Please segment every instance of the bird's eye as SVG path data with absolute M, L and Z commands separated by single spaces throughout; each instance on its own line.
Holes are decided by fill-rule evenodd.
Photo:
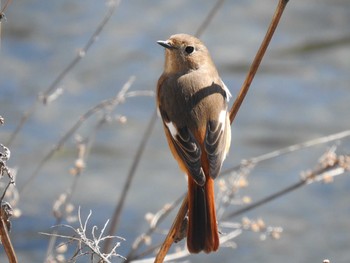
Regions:
M 185 52 L 188 54 L 190 54 L 194 52 L 194 47 L 192 46 L 188 46 L 185 48 Z

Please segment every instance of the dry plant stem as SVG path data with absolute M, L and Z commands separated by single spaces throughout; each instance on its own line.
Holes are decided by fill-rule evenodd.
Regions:
M 112 1 L 106 15 L 104 17 L 93 33 L 90 37 L 87 42 L 83 48 L 76 56 L 63 70 L 56 78 L 52 83 L 41 95 L 37 96 L 36 100 L 33 104 L 28 111 L 23 114 L 19 123 L 16 127 L 15 131 L 11 134 L 7 144 L 9 147 L 12 144 L 19 132 L 27 121 L 33 114 L 39 105 L 41 101 L 45 104 L 47 104 L 49 96 L 57 89 L 58 85 L 66 76 L 77 64 L 86 54 L 90 48 L 96 41 L 101 32 L 113 14 L 120 3 L 120 0 L 118 1 Z
M 16 263 L 18 262 L 17 259 L 14 248 L 13 248 L 9 235 L 6 222 L 5 223 L 4 217 L 3 210 L 1 207 L 0 224 L 0 238 L 6 254 L 10 263 Z
M 302 180 L 286 188 L 268 196 L 260 200 L 231 213 L 223 217 L 222 220 L 226 220 L 240 215 L 260 206 L 261 206 L 277 198 L 297 189 L 306 184 L 307 184 L 307 180 Z
M 39 163 L 34 171 L 23 185 L 19 190 L 22 194 L 27 189 L 30 184 L 37 176 L 42 167 L 46 164 L 46 162 L 52 158 L 52 157 L 63 145 L 80 127 L 86 120 L 98 112 L 108 107 L 114 107 L 125 100 L 125 98 L 130 97 L 137 96 L 138 94 L 133 92 L 129 94 L 127 91 L 130 87 L 134 80 L 134 77 L 131 77 L 124 85 L 121 90 L 116 96 L 110 99 L 101 102 L 89 110 L 79 118 L 79 119 L 68 131 L 58 142 L 52 149 Z M 146 95 L 141 93 L 139 94 Z
M 133 244 L 133 248 L 129 254 L 127 255 L 125 263 L 132 262 L 139 259 L 149 255 L 153 253 L 158 250 L 163 245 L 164 247 L 165 241 L 161 244 L 153 245 L 155 246 L 150 247 L 144 251 L 139 253 L 135 255 L 135 253 L 144 242 L 142 242 L 140 237 L 140 241 L 134 246 Z M 152 225 L 151 226 L 146 233 L 141 236 L 150 236 L 154 231 L 159 224 L 179 203 L 182 199 L 182 204 L 183 206 L 186 201 L 185 205 L 187 206 L 187 201 L 186 194 L 182 196 L 171 205 L 173 206 L 164 213 L 161 216 L 157 221 L 155 225 L 150 224 Z M 175 231 L 173 236 L 168 237 L 173 239 L 178 236 L 177 235 L 177 231 Z M 180 217 L 176 217 L 175 221 L 180 220 L 181 214 Z M 175 229 L 174 230 L 181 228 L 181 224 Z M 169 236 L 169 233 L 173 231 L 171 229 L 168 233 Z M 178 213 L 179 213 L 183 210 L 180 209 Z M 171 243 L 168 245 L 171 246 Z
M 0 12 L 0 14 L 3 14 L 7 8 L 8 6 L 12 1 L 13 0 L 7 0 L 5 4 L 2 8 Z M 0 8 L 1 6 L 1 1 L 0 3 Z
M 218 0 L 214 6 L 210 11 L 202 23 L 199 27 L 195 34 L 196 37 L 200 37 L 205 30 L 208 26 L 217 12 L 220 8 L 224 2 L 226 0 Z
M 79 179 L 80 178 L 83 171 L 83 169 L 76 169 L 77 173 L 73 175 L 73 180 L 70 186 L 66 191 L 65 193 L 67 197 L 66 198 L 63 202 L 61 210 L 61 213 L 59 213 L 55 212 L 55 208 L 52 210 L 54 210 L 54 214 L 56 218 L 56 221 L 54 225 L 60 225 L 62 222 L 67 216 L 67 207 L 71 202 L 74 193 L 77 187 Z M 58 229 L 53 229 L 52 234 L 50 238 L 44 262 L 45 263 L 49 260 L 50 255 L 52 255 L 56 242 L 58 233 Z M 82 160 L 85 164 L 88 153 L 85 146 L 82 142 L 78 143 L 78 153 L 77 160 Z M 93 135 L 95 136 L 95 131 Z
M 115 10 L 120 3 L 120 1 L 111 1 L 111 3 L 106 15 L 105 15 L 103 19 L 92 34 L 83 48 L 79 51 L 77 55 L 64 69 L 58 76 L 44 93 L 43 92 L 42 99 L 43 103 L 46 104 L 47 100 L 50 95 L 50 94 L 54 93 L 57 88 L 58 85 L 61 81 L 67 74 L 67 73 L 71 71 L 81 59 L 85 56 L 87 52 L 93 44 L 98 38 L 98 37 L 105 26 L 115 11 Z
M 0 242 L 3 246 L 8 259 L 10 263 L 13 262 L 17 262 L 17 258 L 10 239 L 8 232 L 10 228 L 11 224 L 9 220 L 13 213 L 13 211 L 10 204 L 4 201 L 3 200 L 8 189 L 11 184 L 12 186 L 15 182 L 10 170 L 7 166 L 6 162 L 10 159 L 11 154 L 9 149 L 5 145 L 0 144 L 0 177 L 3 178 L 6 174 L 9 180 L 7 184 L 4 188 L 3 192 L 0 198 Z M 0 115 L 1 122 L 4 123 L 2 118 Z
M 296 144 L 283 148 L 251 158 L 247 160 L 245 160 L 245 163 L 250 163 L 257 164 L 264 161 L 274 158 L 303 149 L 330 142 L 337 140 L 339 140 L 350 136 L 350 130 L 346 130 L 341 132 L 314 139 L 300 143 Z M 228 174 L 239 169 L 242 165 L 242 164 L 233 167 L 225 170 L 220 173 L 223 174 L 221 175 Z
M 1 9 L 1 1 L 1 0 L 0 1 L 0 6 L 1 10 L 0 13 L 0 52 L 1 50 L 1 22 L 3 19 L 6 20 L 6 17 L 4 13 L 8 6 L 12 1 L 13 0 L 7 0 L 5 4 Z
M 58 233 L 58 229 L 54 229 L 51 234 L 53 235 L 50 238 L 48 246 L 46 253 L 46 257 L 45 258 L 44 263 L 47 262 L 48 257 L 51 255 L 53 250 L 54 250 L 57 238 Z M 67 195 L 67 199 L 64 206 L 67 207 L 67 206 L 70 202 L 77 186 L 78 181 L 80 177 L 80 174 L 76 174 L 78 175 L 75 175 L 71 186 L 69 190 L 68 188 Z M 59 217 L 56 217 L 56 220 L 54 225 L 60 225 L 65 217 L 66 217 L 65 214 L 64 214 Z M 62 211 L 66 211 L 65 207 L 64 209 L 63 207 Z
M 286 188 L 268 196 L 252 204 L 242 208 L 223 217 L 222 220 L 227 220 L 242 214 L 262 205 L 263 205 L 277 198 L 297 189 L 314 181 L 321 180 L 316 177 L 320 176 L 329 171 L 336 168 L 337 165 L 338 167 L 339 161 L 336 161 L 332 166 L 322 167 L 316 169 L 309 174 L 304 178 L 303 178 L 298 182 Z M 337 173 L 336 176 L 345 172 L 344 168 L 341 173 Z
M 159 252 L 158 252 L 154 262 L 156 263 L 160 263 L 164 261 L 164 259 L 170 248 L 175 239 L 177 232 L 181 227 L 186 214 L 188 209 L 188 203 L 187 194 L 183 201 L 178 213 L 173 224 L 168 233 L 161 247 Z
M 9 146 L 13 145 L 12 144 L 19 132 L 22 128 L 31 115 L 34 113 L 39 103 L 39 102 L 37 99 L 30 108 L 25 112 L 23 114 L 19 122 L 14 131 L 15 132 L 12 132 L 7 142 L 5 143 Z
M 154 216 L 154 218 L 150 224 L 150 225 L 149 229 L 141 236 L 149 236 L 156 230 L 158 225 L 164 220 L 169 213 L 183 201 L 186 196 L 186 193 L 181 196 L 174 202 L 173 202 L 171 206 L 164 211 L 162 211 L 163 209 L 156 214 L 159 216 Z M 142 238 L 140 238 L 140 241 L 133 245 L 132 249 L 126 257 L 127 258 L 126 262 L 129 262 L 136 259 L 142 258 L 152 253 L 156 250 L 162 245 L 160 244 L 156 245 L 150 248 L 149 248 L 145 251 L 135 254 L 136 252 L 144 242 L 141 241 Z
M 14 185 L 15 183 L 11 175 L 9 173 L 10 180 L 6 186 L 2 195 L 0 198 L 0 203 L 2 203 L 8 189 L 10 185 Z
M 0 220 L 0 235 L 2 244 L 9 261 L 9 263 L 18 263 L 17 258 L 13 247 L 7 230 L 6 224 L 2 218 Z
M 152 131 L 154 126 L 157 119 L 157 114 L 155 109 L 154 111 L 143 136 L 138 148 L 126 180 L 121 193 L 114 213 L 112 219 L 110 227 L 108 231 L 108 235 L 113 235 L 116 231 L 119 224 L 121 213 L 123 209 L 127 195 L 128 193 L 133 179 L 140 160 Z M 104 252 L 109 251 L 111 244 L 111 240 L 106 240 L 103 249 Z
M 240 91 L 238 96 L 235 101 L 230 111 L 230 119 L 231 125 L 235 118 L 242 103 L 247 93 L 257 71 L 265 53 L 268 46 L 282 15 L 285 8 L 289 0 L 279 0 L 277 7 L 274 14 L 269 27 L 262 43 L 255 57 Z

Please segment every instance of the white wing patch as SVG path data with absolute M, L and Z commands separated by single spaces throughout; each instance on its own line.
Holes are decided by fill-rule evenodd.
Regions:
M 225 125 L 227 112 L 226 110 L 222 110 L 219 114 L 219 118 L 218 119 L 219 123 L 223 124 L 221 126 L 221 128 L 222 132 L 225 128 Z
M 226 94 L 226 100 L 229 101 L 232 96 L 232 95 L 227 87 L 223 81 L 221 79 L 221 81 L 223 85 L 223 89 L 225 90 Z
M 173 123 L 171 122 L 165 122 L 165 123 L 173 138 L 176 140 L 176 137 L 178 133 L 177 129 Z

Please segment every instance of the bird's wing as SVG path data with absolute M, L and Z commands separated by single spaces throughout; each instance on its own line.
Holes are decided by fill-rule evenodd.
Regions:
M 209 163 L 209 174 L 214 180 L 218 175 L 221 169 L 222 164 L 225 158 L 227 149 L 227 133 L 230 132 L 226 125 L 227 117 L 227 110 L 222 110 L 219 115 L 219 118 L 216 120 L 209 120 L 207 124 L 207 128 L 206 133 L 204 144 L 205 146 L 205 150 L 207 154 Z
M 201 151 L 200 147 L 198 143 L 191 132 L 187 127 L 179 128 L 175 127 L 172 122 L 164 122 L 165 128 L 168 133 L 168 137 L 172 140 L 168 140 L 170 146 L 174 148 L 178 157 L 182 160 L 190 175 L 193 179 L 198 185 L 204 185 L 205 181 L 205 175 L 201 166 Z

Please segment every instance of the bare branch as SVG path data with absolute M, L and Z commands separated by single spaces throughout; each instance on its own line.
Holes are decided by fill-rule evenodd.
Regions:
M 284 10 L 289 0 L 280 0 L 277 6 L 269 27 L 265 36 L 258 51 L 248 72 L 245 80 L 240 90 L 239 94 L 230 110 L 230 119 L 231 125 L 247 93 L 257 71 L 269 44 L 277 27 Z
M 108 22 L 121 2 L 121 0 L 110 0 L 108 5 L 108 9 L 106 14 L 100 23 L 94 31 L 83 48 L 78 52 L 76 56 L 62 71 L 45 91 L 40 93 L 37 97 L 37 99 L 29 109 L 23 114 L 19 123 L 16 127 L 15 131 L 11 134 L 9 139 L 6 145 L 11 145 L 14 140 L 19 132 L 27 121 L 34 113 L 41 101 L 45 105 L 58 97 L 63 91 L 63 87 L 57 88 L 59 84 L 67 75 L 78 63 L 86 54 L 93 44 L 95 43 L 105 26 Z
M 197 30 L 195 34 L 195 36 L 200 37 L 206 29 L 211 22 L 214 17 L 224 2 L 226 0 L 218 0 L 208 14 L 202 22 L 198 29 Z
M 14 248 L 13 248 L 11 240 L 8 233 L 10 229 L 11 224 L 9 220 L 9 219 L 12 215 L 12 207 L 6 202 L 1 201 L 0 216 L 0 235 L 1 243 L 3 244 L 7 257 L 8 258 L 10 263 L 18 263 L 17 259 Z
M 108 231 L 109 235 L 113 235 L 116 231 L 119 224 L 121 213 L 123 209 L 127 195 L 129 191 L 130 187 L 140 160 L 146 146 L 146 144 L 150 136 L 157 118 L 156 110 L 154 110 L 153 114 L 144 133 L 141 141 L 139 145 L 128 174 L 126 181 L 120 194 L 119 200 L 116 207 L 112 217 L 111 227 Z M 110 247 L 110 244 L 107 240 L 104 247 L 104 251 L 108 251 Z
M 222 218 L 224 220 L 230 219 L 267 203 L 280 197 L 305 185 L 309 184 L 313 182 L 331 182 L 335 176 L 341 175 L 346 173 L 350 171 L 350 155 L 339 155 L 339 156 L 335 154 L 335 147 L 333 147 L 325 153 L 320 159 L 318 164 L 313 170 L 304 172 L 301 173 L 301 180 L 290 186 L 277 192 L 270 195 L 258 201 L 240 209 L 227 215 Z
M 101 102 L 89 110 L 81 116 L 78 120 L 61 138 L 58 142 L 44 157 L 38 164 L 34 171 L 20 189 L 19 191 L 23 193 L 37 176 L 39 172 L 42 168 L 64 144 L 81 126 L 86 120 L 94 115 L 98 112 L 105 110 L 105 111 L 109 112 L 121 103 L 123 103 L 127 97 L 133 97 L 137 95 L 145 95 L 147 96 L 154 93 L 148 92 L 135 92 L 135 91 L 130 94 L 129 95 L 126 91 L 130 88 L 135 78 L 131 77 L 124 85 L 118 94 L 114 97 L 110 99 Z

